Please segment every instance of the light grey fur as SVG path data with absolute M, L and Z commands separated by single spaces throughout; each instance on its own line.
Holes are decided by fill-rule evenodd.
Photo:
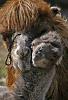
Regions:
M 41 36 L 41 37 L 36 39 L 32 42 L 33 46 L 32 45 L 33 50 L 32 55 L 32 61 L 34 66 L 41 67 L 42 65 L 42 68 L 45 68 L 52 65 L 56 63 L 60 56 L 62 56 L 63 52 L 63 49 L 61 43 L 61 39 L 57 33 L 53 31 L 54 32 L 50 32 L 45 35 Z
M 15 45 L 12 50 L 12 53 L 13 65 L 15 69 L 18 68 L 22 71 L 23 70 L 25 69 L 28 70 L 30 69 L 30 62 L 31 56 L 30 58 L 31 52 L 29 48 L 29 47 L 26 46 L 28 39 L 28 37 L 27 36 L 22 34 L 23 33 L 18 33 L 22 35 L 17 36 L 17 38 L 15 40 L 14 46 Z M 16 34 L 18 34 L 17 32 Z M 25 66 L 25 64 L 26 64 L 26 65 Z

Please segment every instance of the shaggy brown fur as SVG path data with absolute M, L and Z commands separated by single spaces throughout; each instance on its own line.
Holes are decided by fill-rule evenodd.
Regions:
M 22 31 L 26 30 L 26 28 L 30 29 L 28 28 L 37 21 L 39 14 L 43 15 L 45 18 L 46 21 L 47 19 L 49 24 L 50 23 L 52 27 L 53 27 L 62 35 L 60 36 L 68 37 L 68 23 L 62 18 L 54 16 L 52 16 L 51 8 L 50 7 L 47 3 L 42 0 L 7 0 L 7 1 L 3 6 L 2 8 L 1 6 L 0 13 L 0 33 L 6 32 L 5 33 L 5 34 L 10 31 L 13 33 L 14 32 L 18 31 Z M 6 34 L 5 37 L 7 37 Z M 46 17 L 47 16 L 49 17 Z
M 47 6 L 47 3 L 42 1 L 43 0 L 36 0 L 38 1 L 32 0 L 7 0 L 7 1 L 4 5 L 0 10 L 0 20 L 1 18 L 0 23 L 1 27 L 0 28 L 0 32 L 7 32 L 12 30 L 14 32 L 15 31 L 19 31 L 24 30 L 27 26 L 31 26 L 31 22 L 32 24 L 36 19 L 38 16 L 38 12 L 39 12 L 43 13 L 41 14 L 46 13 L 46 15 L 50 13 L 50 9 L 48 4 Z

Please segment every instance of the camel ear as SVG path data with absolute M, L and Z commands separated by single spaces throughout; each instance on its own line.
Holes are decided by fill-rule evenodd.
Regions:
M 53 16 L 57 16 L 57 15 L 61 16 L 61 8 L 60 8 L 56 6 L 52 6 L 51 8 L 52 14 Z

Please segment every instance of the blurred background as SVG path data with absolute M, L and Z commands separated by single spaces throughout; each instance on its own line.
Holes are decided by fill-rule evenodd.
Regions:
M 6 54 L 7 56 L 7 51 L 5 47 L 3 46 L 3 42 L 1 34 L 0 36 L 0 85 L 4 85 L 5 81 L 5 78 L 7 73 L 5 64 Z M 51 3 L 52 6 L 57 6 L 61 7 L 62 13 L 64 16 L 68 17 L 68 0 L 44 0 L 46 1 L 50 3 Z M 8 0 L 0 0 L 0 9 L 3 5 L 3 4 Z
M 7 72 L 5 64 L 5 60 L 7 55 L 7 49 L 4 47 L 2 37 L 0 34 L 0 85 L 4 85 L 5 81 L 5 79 Z

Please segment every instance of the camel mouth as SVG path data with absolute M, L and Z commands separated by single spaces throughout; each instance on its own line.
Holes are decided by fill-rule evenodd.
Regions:
M 39 60 L 32 59 L 33 66 L 35 67 L 39 67 L 42 68 L 40 67 L 45 68 L 48 66 L 49 61 L 48 60 L 43 58 L 44 59 L 40 58 Z

